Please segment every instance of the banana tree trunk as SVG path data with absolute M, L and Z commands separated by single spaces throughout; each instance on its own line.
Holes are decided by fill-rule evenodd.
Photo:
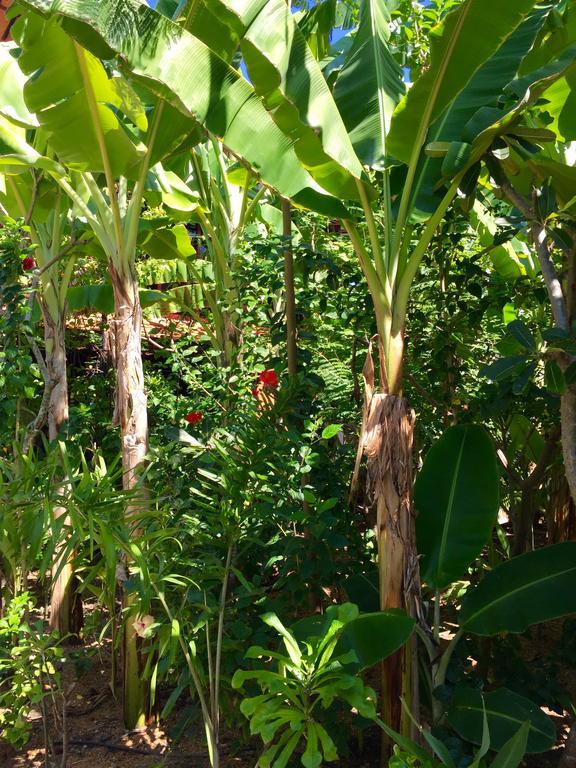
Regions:
M 379 343 L 380 375 L 381 382 L 380 391 L 375 391 L 371 348 L 364 368 L 365 390 L 366 394 L 363 447 L 367 457 L 368 491 L 376 510 L 376 528 L 378 555 L 380 610 L 400 608 L 415 617 L 419 601 L 419 576 L 415 540 L 415 528 L 412 495 L 412 454 L 415 416 L 407 401 L 400 393 L 403 348 L 400 333 L 395 342 L 385 344 Z M 414 662 L 415 646 L 409 643 L 382 664 L 382 718 L 395 730 L 408 734 L 411 729 L 409 720 L 403 710 L 401 702 L 403 698 L 413 712 L 418 709 L 416 670 Z M 383 746 L 383 761 L 387 756 L 390 746 L 386 741 Z
M 137 279 L 131 270 L 122 276 L 111 263 L 109 267 L 114 294 L 115 308 L 113 320 L 116 370 L 116 415 L 120 429 L 124 490 L 133 490 L 137 486 L 146 455 L 148 439 L 147 402 L 144 384 L 141 344 L 142 312 L 139 300 Z M 146 690 L 142 678 L 143 663 L 139 640 L 134 623 L 137 615 L 131 610 L 135 600 L 131 593 L 124 593 L 123 604 L 128 616 L 124 632 L 123 657 L 124 689 L 124 718 L 127 729 L 136 729 L 145 726 L 147 710 Z M 140 486 L 127 512 L 128 519 L 141 511 L 146 503 L 145 489 Z M 137 534 L 136 522 L 132 533 Z
M 54 441 L 59 438 L 68 421 L 69 416 L 65 335 L 65 312 L 58 312 L 54 317 L 44 302 L 41 303 L 44 325 L 46 365 L 50 387 L 50 395 L 48 407 L 48 426 L 49 440 Z M 52 582 L 50 604 L 50 616 L 49 625 L 52 630 L 56 630 L 62 635 L 78 635 L 82 625 L 82 605 L 75 592 L 75 583 L 71 556 L 66 557 L 65 542 L 61 535 L 61 540 L 55 550 L 52 573 L 56 575 Z M 55 521 L 61 522 L 65 528 L 70 524 L 64 506 L 57 506 L 53 511 Z

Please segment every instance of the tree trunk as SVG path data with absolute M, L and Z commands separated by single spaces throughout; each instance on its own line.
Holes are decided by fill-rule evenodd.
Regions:
M 113 323 L 114 331 L 116 370 L 116 414 L 120 430 L 124 490 L 132 490 L 137 486 L 147 450 L 148 434 L 147 411 L 147 401 L 144 384 L 141 344 L 142 312 L 139 300 L 137 279 L 133 273 L 121 276 L 111 263 L 109 267 L 114 292 L 115 310 Z M 123 593 L 124 608 L 128 609 L 124 635 L 123 660 L 124 682 L 124 718 L 126 727 L 131 730 L 145 726 L 147 705 L 144 685 L 142 679 L 142 662 L 139 639 L 134 626 L 136 614 L 130 610 L 134 603 L 133 593 Z M 142 510 L 146 502 L 145 490 L 141 486 L 126 512 L 128 520 Z M 132 533 L 137 536 L 138 531 L 135 523 Z
M 412 454 L 415 417 L 406 400 L 398 394 L 374 391 L 374 372 L 370 352 L 364 371 L 366 391 L 366 410 L 363 445 L 367 457 L 368 493 L 376 509 L 376 528 L 378 551 L 380 609 L 400 608 L 413 616 L 417 616 L 420 590 L 418 564 L 415 542 L 415 525 L 412 498 Z M 382 719 L 393 728 L 405 734 L 411 733 L 411 724 L 400 703 L 403 697 L 412 713 L 418 710 L 416 667 L 414 663 L 415 644 L 409 643 L 382 664 Z M 393 377 L 387 374 L 386 384 L 392 377 L 398 384 L 402 363 L 397 361 L 392 365 Z M 383 742 L 383 757 L 389 752 L 389 742 Z M 380 350 L 381 368 L 383 373 L 385 360 L 384 353 Z
M 573 501 L 576 501 L 576 388 L 572 385 L 566 389 L 565 393 L 561 395 L 560 411 L 561 421 L 561 439 L 566 477 Z
M 550 496 L 547 514 L 548 544 L 553 544 L 576 539 L 576 506 L 573 501 L 562 465 L 558 464 L 554 466 L 551 484 Z
M 533 526 L 535 510 L 535 503 L 534 495 L 538 489 L 532 487 L 522 489 L 520 503 L 517 508 L 513 523 L 514 523 L 514 540 L 512 550 L 512 556 L 518 556 L 525 553 L 529 547 L 529 541 Z
M 56 318 L 52 316 L 43 300 L 41 304 L 44 324 L 46 365 L 50 387 L 50 394 L 48 408 L 48 432 L 51 443 L 59 438 L 68 421 L 69 415 L 67 377 L 67 366 L 65 340 L 65 312 L 60 312 Z M 75 594 L 75 583 L 71 556 L 65 559 L 63 535 L 56 548 L 52 568 L 53 577 L 51 592 L 49 625 L 51 630 L 56 630 L 62 635 L 78 635 L 82 625 L 82 604 Z M 70 523 L 65 507 L 56 507 L 53 511 L 55 520 L 59 522 L 63 516 L 63 527 L 69 527 Z

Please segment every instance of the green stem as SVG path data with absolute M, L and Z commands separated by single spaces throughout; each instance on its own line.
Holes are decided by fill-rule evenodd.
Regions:
M 84 85 L 85 91 L 94 129 L 99 147 L 104 170 L 114 225 L 117 252 L 112 255 L 119 257 L 123 246 L 122 227 L 121 217 L 116 194 L 113 174 L 98 110 L 98 106 L 92 86 L 87 67 L 84 50 L 78 43 L 74 42 L 77 57 Z
M 248 201 L 248 194 L 251 178 L 252 178 L 250 173 L 247 169 L 245 180 L 243 187 L 242 199 L 240 211 L 237 224 L 235 228 L 236 233 L 240 233 L 243 229 L 245 220 Z
M 463 174 L 459 174 L 452 183 L 438 207 L 428 222 L 417 245 L 408 260 L 399 282 L 396 294 L 393 312 L 393 328 L 398 329 L 403 327 L 405 320 L 411 286 L 421 262 L 440 222 L 455 196 Z
M 146 177 L 151 164 L 152 155 L 160 121 L 165 103 L 161 102 L 156 106 L 147 138 L 147 152 L 141 163 L 137 180 L 128 206 L 127 213 L 124 224 L 124 236 L 126 244 L 126 253 L 130 256 L 135 255 L 138 232 L 138 227 Z
M 234 545 L 229 543 L 227 554 L 220 599 L 216 647 L 214 695 L 212 720 L 214 729 L 214 733 L 217 747 L 219 742 L 219 704 L 220 682 L 222 647 L 224 627 L 224 623 L 228 585 L 231 567 Z
M 106 228 L 98 217 L 96 217 L 71 185 L 65 179 L 56 177 L 57 182 L 70 199 L 82 212 L 91 228 L 107 253 L 112 246 L 112 241 Z
M 451 658 L 456 646 L 463 634 L 463 630 L 458 630 L 442 654 L 437 671 L 434 677 L 434 687 L 444 685 L 447 671 Z
M 248 205 L 245 216 L 245 223 L 249 223 L 252 217 L 254 211 L 259 202 L 266 191 L 266 187 L 261 186 L 256 193 Z
M 390 309 L 390 304 L 380 280 L 368 253 L 365 248 L 360 238 L 357 230 L 354 224 L 351 220 L 342 220 L 347 231 L 369 286 L 374 302 L 378 304 L 377 311 L 380 307 Z
M 360 180 L 356 180 L 356 182 L 367 225 L 373 258 L 377 273 L 380 279 L 381 283 L 385 285 L 387 281 L 387 266 L 386 261 L 388 254 L 383 256 L 374 216 L 364 185 Z

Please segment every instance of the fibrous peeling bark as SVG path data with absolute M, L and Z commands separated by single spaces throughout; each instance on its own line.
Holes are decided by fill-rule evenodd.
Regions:
M 368 493 L 376 509 L 376 530 L 378 546 L 380 601 L 380 609 L 401 608 L 414 617 L 418 615 L 420 589 L 418 563 L 415 545 L 415 529 L 412 499 L 412 449 L 415 417 L 406 400 L 399 396 L 374 392 L 368 407 L 363 445 L 368 461 L 367 473 Z M 412 683 L 412 646 L 409 644 L 385 661 L 383 668 L 383 719 L 395 729 L 406 733 L 409 729 L 402 710 L 401 697 L 412 698 L 412 709 L 416 703 L 413 697 L 415 693 Z
M 45 303 L 41 300 L 43 318 L 46 355 L 46 364 L 50 392 L 48 404 L 48 431 L 50 442 L 59 439 L 69 417 L 67 377 L 67 365 L 65 341 L 65 312 L 60 312 L 57 317 L 53 317 Z M 82 625 L 82 604 L 75 597 L 72 557 L 66 555 L 66 536 L 60 533 L 60 540 L 57 544 L 52 565 L 52 577 L 49 626 L 51 630 L 56 630 L 63 636 L 71 634 L 78 636 Z M 62 530 L 69 528 L 70 522 L 65 506 L 56 506 L 53 511 L 55 521 L 62 523 Z M 65 493 L 62 485 L 58 493 Z
M 115 309 L 113 324 L 113 336 L 115 344 L 116 376 L 116 413 L 120 427 L 123 476 L 123 486 L 127 491 L 137 487 L 147 451 L 148 432 L 147 413 L 147 400 L 144 385 L 141 345 L 142 314 L 136 277 L 132 275 L 121 276 L 111 263 L 109 266 L 114 293 Z M 145 725 L 146 713 L 146 696 L 141 674 L 143 665 L 140 653 L 139 640 L 135 630 L 131 595 L 125 593 L 123 602 L 128 614 L 124 635 L 124 717 L 126 726 L 131 729 L 139 728 Z M 128 518 L 136 516 L 146 503 L 145 489 L 140 485 L 138 493 L 134 497 L 127 511 Z M 136 521 L 133 533 L 137 532 Z
M 148 427 L 147 420 L 147 400 L 144 385 L 141 344 L 142 314 L 139 298 L 137 281 L 123 278 L 111 267 L 112 280 L 115 300 L 115 313 L 113 322 L 116 364 L 116 405 L 121 437 L 121 446 L 123 473 L 123 485 L 126 490 L 131 489 L 135 486 L 147 452 Z

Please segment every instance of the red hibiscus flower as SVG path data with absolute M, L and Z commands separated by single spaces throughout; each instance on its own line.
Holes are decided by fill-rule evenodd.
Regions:
M 265 389 L 266 388 L 273 389 L 277 387 L 279 383 L 278 377 L 273 369 L 269 369 L 262 371 L 259 375 L 259 381 Z
M 36 262 L 34 258 L 30 256 L 26 257 L 22 260 L 22 267 L 25 271 L 29 271 L 35 269 L 36 267 Z
M 202 411 L 190 411 L 185 417 L 186 422 L 194 425 L 199 423 L 202 419 Z

